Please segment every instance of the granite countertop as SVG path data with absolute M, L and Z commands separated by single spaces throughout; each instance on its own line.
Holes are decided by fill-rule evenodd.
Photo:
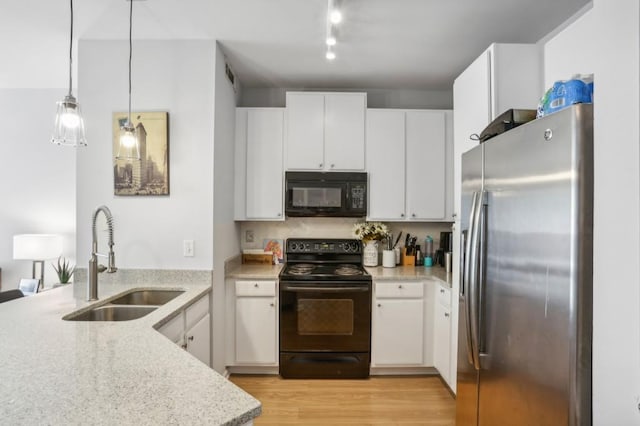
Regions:
M 238 264 L 232 266 L 225 274 L 227 278 L 246 279 L 277 279 L 280 272 L 284 264 L 274 265 L 265 265 L 243 264 Z
M 172 315 L 211 290 L 210 284 L 161 285 L 155 284 L 110 284 L 100 282 L 98 302 L 86 302 L 86 284 L 70 284 L 0 305 L 0 363 L 2 367 L 0 393 L 0 418 L 8 424 L 134 424 L 138 425 L 181 424 L 236 425 L 250 421 L 261 413 L 261 403 L 153 329 Z M 94 304 L 103 304 L 113 295 L 135 288 L 144 288 L 183 289 L 184 293 L 146 316 L 132 321 L 106 322 L 63 321 L 63 316 Z
M 394 268 L 387 268 L 380 266 L 376 267 L 366 267 L 366 269 L 372 276 L 373 280 L 380 281 L 416 280 L 425 279 L 435 279 L 446 284 L 450 289 L 452 282 L 452 273 L 447 273 L 444 267 L 436 266 L 429 267 L 419 266 L 398 266 Z

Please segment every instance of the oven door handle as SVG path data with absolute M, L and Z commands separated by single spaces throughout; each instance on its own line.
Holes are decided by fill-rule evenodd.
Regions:
M 284 291 L 299 292 L 328 292 L 335 293 L 358 292 L 369 292 L 369 287 L 367 286 L 358 287 L 354 286 L 348 287 L 330 287 L 324 286 L 312 287 L 306 286 L 306 287 L 287 285 L 282 285 L 280 289 Z

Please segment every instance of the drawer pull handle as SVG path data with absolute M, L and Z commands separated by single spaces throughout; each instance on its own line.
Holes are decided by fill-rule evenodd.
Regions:
M 270 306 L 273 307 L 276 305 L 274 303 L 270 303 Z
M 402 285 L 398 285 L 398 288 L 401 289 L 403 288 Z
M 379 307 L 383 306 L 379 303 L 376 305 Z
M 255 285 L 254 283 L 254 287 L 257 288 L 260 286 L 256 283 Z
M 445 290 L 444 292 L 444 289 L 440 289 L 440 293 L 443 294 L 444 294 Z
M 446 316 L 444 317 L 448 317 L 451 315 L 448 313 L 443 314 Z
M 194 336 L 188 336 L 188 340 L 191 341 L 195 340 L 194 339 Z

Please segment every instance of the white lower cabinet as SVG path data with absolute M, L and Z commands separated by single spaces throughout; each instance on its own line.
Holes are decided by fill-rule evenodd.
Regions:
M 180 312 L 164 324 L 156 329 L 159 332 L 210 367 L 211 339 L 210 314 L 210 301 L 209 294 L 206 294 Z
M 430 293 L 424 290 L 428 283 L 422 282 L 397 282 L 382 281 L 374 283 L 375 291 L 372 310 L 372 326 L 371 363 L 372 367 L 422 367 L 431 365 L 431 353 L 428 349 L 430 338 Z
M 276 281 L 235 281 L 235 324 L 234 328 L 235 354 L 232 362 L 236 365 L 273 366 L 278 364 L 278 335 Z
M 434 335 L 433 354 L 434 366 L 438 371 L 443 379 L 451 386 L 451 381 L 452 377 L 450 357 L 451 351 L 451 307 L 450 303 L 451 297 L 451 290 L 439 284 L 435 288 L 436 292 L 435 299 L 436 300 L 434 312 Z

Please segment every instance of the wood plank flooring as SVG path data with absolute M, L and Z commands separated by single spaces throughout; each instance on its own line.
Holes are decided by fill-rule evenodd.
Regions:
M 455 425 L 455 400 L 437 376 L 372 377 L 366 380 L 285 380 L 277 376 L 260 376 L 232 375 L 229 380 L 262 402 L 262 415 L 256 418 L 255 425 L 447 425 Z

